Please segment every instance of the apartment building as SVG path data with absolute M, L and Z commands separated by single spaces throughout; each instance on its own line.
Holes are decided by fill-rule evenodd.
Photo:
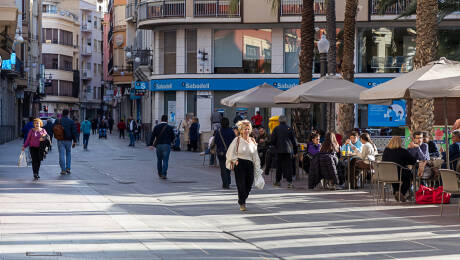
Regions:
M 55 117 L 62 113 L 63 108 L 71 110 L 71 116 L 80 120 L 86 117 L 95 117 L 101 108 L 102 55 L 102 24 L 101 14 L 97 12 L 95 1 L 66 0 L 43 1 L 43 23 L 42 60 L 46 85 L 45 90 L 46 95 L 43 99 L 40 114 L 44 116 Z
M 266 0 L 240 1 L 237 7 L 230 7 L 229 1 L 215 0 L 173 0 L 168 1 L 134 1 L 127 3 L 133 11 L 126 10 L 127 29 L 134 27 L 137 31 L 127 38 L 128 49 L 137 44 L 138 49 L 152 50 L 151 72 L 143 70 L 149 80 L 135 76 L 132 91 L 119 90 L 135 103 L 140 101 L 141 105 L 133 105 L 129 114 L 135 116 L 140 111 L 142 122 L 155 122 L 164 114 L 169 115 L 170 124 L 178 125 L 188 112 L 200 118 L 201 132 L 211 130 L 210 113 L 217 108 L 232 121 L 237 111 L 251 117 L 255 109 L 229 108 L 220 104 L 221 99 L 235 93 L 267 82 L 280 89 L 287 89 L 298 84 L 298 56 L 300 52 L 300 28 L 302 0 L 281 0 L 280 5 L 275 11 Z M 360 0 L 357 14 L 355 62 L 356 66 L 356 83 L 366 87 L 372 87 L 413 69 L 413 60 L 415 53 L 415 17 L 394 20 L 412 0 L 400 0 L 383 15 L 377 15 L 378 0 Z M 356 125 L 360 127 L 385 126 L 399 126 L 405 124 L 405 101 L 399 101 L 394 104 L 401 116 L 398 120 L 390 120 L 387 111 L 378 106 L 368 105 L 356 106 L 356 112 L 359 116 Z M 460 43 L 457 39 L 460 31 L 460 14 L 454 13 L 439 24 L 439 55 L 455 60 L 460 60 Z M 341 72 L 345 1 L 336 1 L 337 35 L 337 73 Z M 315 0 L 315 44 L 326 31 L 325 0 Z M 313 72 L 315 78 L 319 77 L 319 52 L 315 49 Z M 281 113 L 282 108 L 264 112 L 265 118 L 272 114 Z M 142 96 L 135 93 L 146 86 L 151 90 Z M 125 62 L 132 58 L 125 56 Z M 321 115 L 315 115 L 317 121 Z

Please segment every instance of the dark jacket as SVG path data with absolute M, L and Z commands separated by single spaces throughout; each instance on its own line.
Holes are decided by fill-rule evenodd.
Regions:
M 281 154 L 286 153 L 290 153 L 297 154 L 297 142 L 296 142 L 294 134 L 291 128 L 285 123 L 280 123 L 273 131 L 271 138 L 271 144 L 274 145 L 275 149 L 275 153 Z
M 335 153 L 320 152 L 313 156 L 310 163 L 309 178 L 308 176 L 309 189 L 313 189 L 322 179 L 333 180 L 334 184 L 339 184 L 338 175 L 338 158 Z
M 266 132 L 263 135 L 259 135 L 256 139 L 257 145 L 258 143 L 258 151 L 265 151 L 269 148 L 270 142 L 270 137 Z M 260 141 L 263 139 L 265 141 Z
M 234 131 L 230 128 L 218 128 L 214 133 L 214 142 L 216 146 L 216 150 L 218 155 L 221 156 L 226 156 L 226 153 L 228 148 L 233 140 L 234 140 L 235 136 Z M 222 136 L 223 137 L 220 136 L 219 131 L 221 132 Z M 224 140 L 224 142 L 222 142 L 222 137 Z M 225 145 L 224 144 L 225 141 Z
M 191 127 L 190 125 L 189 134 L 189 138 L 191 141 L 195 141 L 198 140 L 199 136 L 199 124 L 197 123 L 192 123 Z
M 47 133 L 50 137 L 50 139 L 52 139 L 54 134 L 53 131 L 53 123 L 49 122 L 47 122 L 47 124 L 43 127 L 46 131 Z
M 56 121 L 53 126 L 60 123 L 62 124 L 64 131 L 64 141 L 72 141 L 77 142 L 77 131 L 76 127 L 75 122 L 67 117 L 63 117 L 63 118 L 56 120 Z
M 407 168 L 408 165 L 414 165 L 416 162 L 416 158 L 407 150 L 403 148 L 394 148 L 396 149 L 385 148 L 384 153 L 383 151 L 382 161 L 394 162 L 402 166 Z
M 155 139 L 155 138 L 159 138 L 157 144 L 166 144 L 170 145 L 174 140 L 175 139 L 175 135 L 172 127 L 165 122 L 161 122 L 161 123 L 155 126 L 152 133 L 151 137 L 149 141 L 149 146 L 152 146 Z M 166 126 L 166 129 L 161 134 L 162 129 Z
M 49 135 L 45 135 L 47 136 L 44 139 L 44 141 L 40 141 L 39 152 L 39 160 L 41 161 L 45 158 L 48 152 L 50 148 L 51 150 L 51 140 Z
M 455 170 L 457 167 L 458 161 L 456 160 L 460 158 L 460 142 L 456 142 L 458 143 L 454 143 L 449 146 L 449 159 L 451 163 L 450 164 L 451 169 Z M 442 154 L 442 158 L 445 162 L 446 158 L 446 154 L 444 151 Z
M 22 129 L 23 136 L 24 138 L 24 142 L 26 141 L 28 134 L 33 127 L 34 129 L 33 122 L 34 121 L 31 121 L 24 125 L 24 127 Z
M 434 158 L 439 157 L 441 156 L 439 151 L 434 141 L 430 140 L 428 143 L 428 148 L 430 156 L 430 158 Z

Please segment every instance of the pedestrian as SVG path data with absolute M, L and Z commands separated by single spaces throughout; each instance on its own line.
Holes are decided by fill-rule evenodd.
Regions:
M 268 135 L 264 128 L 261 125 L 258 129 L 258 136 L 254 139 L 256 139 L 258 145 L 258 149 L 259 157 L 261 161 L 261 167 L 264 167 L 265 163 L 265 159 L 267 151 L 269 147 L 270 140 Z
M 29 122 L 24 125 L 22 129 L 23 138 L 23 142 L 24 144 L 28 136 L 29 131 L 33 128 L 34 128 L 34 122 L 33 124 L 34 119 L 33 117 L 29 117 Z
M 241 211 L 246 211 L 246 201 L 251 190 L 254 180 L 254 171 L 260 169 L 260 160 L 258 155 L 256 139 L 250 137 L 249 134 L 252 130 L 251 123 L 247 120 L 243 120 L 236 123 L 241 135 L 235 138 L 230 145 L 226 154 L 226 168 L 230 170 L 234 170 L 238 193 L 238 202 Z
M 286 117 L 283 115 L 279 117 L 279 125 L 273 129 L 273 133 L 271 137 L 271 143 L 274 147 L 275 151 L 277 154 L 277 161 L 276 182 L 273 184 L 276 186 L 280 186 L 280 182 L 283 175 L 288 183 L 288 188 L 292 188 L 292 180 L 293 172 L 292 161 L 295 157 L 297 153 L 297 143 L 294 134 L 293 130 L 287 125 L 286 121 Z
M 212 114 L 211 117 L 211 122 L 212 130 L 218 130 L 216 129 L 220 128 L 221 124 L 222 115 L 217 108 L 216 108 Z
M 118 122 L 117 127 L 119 131 L 119 136 L 120 140 L 122 137 L 124 140 L 125 136 L 126 125 L 125 123 L 122 118 L 119 123 Z
M 192 123 L 193 114 L 189 113 L 188 113 L 182 125 L 184 132 L 184 143 L 187 144 L 187 151 L 191 151 L 191 147 L 189 135 L 190 130 L 190 126 L 191 126 L 193 122 Z
M 169 159 L 171 148 L 171 143 L 174 141 L 175 135 L 172 127 L 167 124 L 168 119 L 167 115 L 162 115 L 160 124 L 156 125 L 153 130 L 151 137 L 149 141 L 149 148 L 152 149 L 156 146 L 157 164 L 157 172 L 160 179 L 167 179 L 167 174 Z
M 85 150 L 87 150 L 89 139 L 91 132 L 92 126 L 90 121 L 86 119 L 86 120 L 83 121 L 81 125 L 81 131 L 83 134 L 83 145 Z
M 256 128 L 258 128 L 262 126 L 263 118 L 260 114 L 260 111 L 258 111 L 257 110 L 256 115 L 255 115 L 251 117 L 251 121 L 255 127 Z
M 34 181 L 39 179 L 39 170 L 41 162 L 44 156 L 40 156 L 40 142 L 44 142 L 47 135 L 47 131 L 43 128 L 43 121 L 39 118 L 37 118 L 32 121 L 34 126 L 29 132 L 27 136 L 26 140 L 23 145 L 22 150 L 23 152 L 28 146 L 32 160 L 32 168 L 34 177 Z
M 81 125 L 79 121 L 75 118 L 73 119 L 74 121 L 76 126 L 77 134 L 77 144 L 81 143 L 80 142 L 80 138 L 81 130 L 80 132 L 81 126 Z
M 110 116 L 109 115 L 108 121 L 108 125 L 110 134 L 112 134 L 113 127 L 114 125 L 114 121 L 112 117 Z
M 199 132 L 200 124 L 199 126 L 199 121 L 197 117 L 193 117 L 192 121 L 192 125 L 190 126 L 189 137 L 191 148 L 193 152 L 196 152 L 198 148 Z
M 91 125 L 92 127 L 92 133 L 93 135 L 97 133 L 98 126 L 98 122 L 97 118 L 94 118 L 92 121 Z
M 243 118 L 239 112 L 236 112 L 236 115 L 233 121 L 234 125 L 235 124 L 240 121 L 244 119 Z
M 135 130 L 137 130 L 137 125 L 135 121 L 131 116 L 128 120 L 129 121 L 128 126 L 128 132 L 130 140 L 130 142 L 129 146 L 135 146 Z
M 50 142 L 49 151 L 49 153 L 52 149 L 52 145 L 53 131 L 53 123 L 51 119 L 49 118 L 48 117 L 46 125 L 43 127 L 46 131 L 49 137 Z
M 142 130 L 142 124 L 140 120 L 137 120 L 136 138 L 137 141 L 139 141 L 141 136 Z
M 56 121 L 53 127 L 54 136 L 58 141 L 59 158 L 59 162 L 61 170 L 61 175 L 70 174 L 71 172 L 71 148 L 75 147 L 77 140 L 77 133 L 76 126 L 73 120 L 69 119 L 69 109 L 64 109 L 62 114 L 62 118 L 57 120 Z
M 230 189 L 231 179 L 230 170 L 226 168 L 225 163 L 226 165 L 226 155 L 228 148 L 232 142 L 235 138 L 235 135 L 233 131 L 229 126 L 229 119 L 225 117 L 221 121 L 221 127 L 214 131 L 214 140 L 216 147 L 217 157 L 219 161 L 220 171 L 221 169 L 222 188 L 226 189 Z

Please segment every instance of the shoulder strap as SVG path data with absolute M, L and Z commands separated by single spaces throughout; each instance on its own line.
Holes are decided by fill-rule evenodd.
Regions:
M 223 137 L 220 129 L 217 130 L 220 136 L 222 142 L 224 146 L 226 151 L 228 150 L 227 146 Z
M 238 135 L 237 140 L 236 149 L 237 155 L 238 157 L 238 152 L 239 146 L 240 138 Z
M 166 129 L 168 125 L 166 123 L 165 125 L 160 132 L 158 136 L 158 138 L 163 134 Z

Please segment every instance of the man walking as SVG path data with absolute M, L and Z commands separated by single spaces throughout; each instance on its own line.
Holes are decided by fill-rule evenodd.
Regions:
M 71 168 L 71 148 L 75 147 L 77 139 L 77 132 L 75 124 L 73 120 L 69 119 L 69 109 L 64 109 L 62 114 L 62 118 L 56 121 L 53 127 L 54 136 L 58 141 L 59 158 L 59 162 L 61 169 L 61 175 L 70 174 Z
M 110 116 L 109 115 L 108 121 L 108 125 L 110 134 L 112 134 L 113 127 L 114 125 L 114 121 L 112 117 Z
M 129 146 L 135 146 L 135 131 L 137 131 L 137 125 L 135 121 L 135 120 L 131 119 L 133 118 L 131 116 L 128 120 L 128 135 L 129 133 L 130 142 Z
M 119 123 L 118 122 L 117 127 L 119 131 L 119 136 L 120 140 L 122 137 L 124 140 L 125 136 L 125 133 L 126 125 L 122 118 Z
M 156 146 L 157 164 L 157 168 L 158 174 L 161 179 L 167 179 L 167 174 L 169 158 L 170 153 L 171 149 L 171 143 L 175 140 L 175 135 L 172 127 L 167 124 L 168 119 L 167 115 L 162 115 L 160 124 L 156 125 L 149 141 L 149 148 L 152 149 Z
M 91 123 L 89 120 L 85 119 L 81 124 L 81 129 L 80 129 L 83 134 L 83 147 L 86 151 L 87 149 L 87 148 L 92 127 L 91 128 Z
M 297 142 L 296 142 L 293 130 L 287 125 L 286 121 L 286 117 L 282 115 L 279 117 L 279 121 L 280 125 L 275 128 L 272 135 L 271 139 L 271 143 L 275 148 L 275 153 L 277 153 L 277 161 L 276 182 L 273 184 L 276 186 L 280 186 L 280 182 L 283 175 L 288 182 L 288 188 L 292 188 L 292 178 L 293 172 L 292 161 L 297 153 Z

